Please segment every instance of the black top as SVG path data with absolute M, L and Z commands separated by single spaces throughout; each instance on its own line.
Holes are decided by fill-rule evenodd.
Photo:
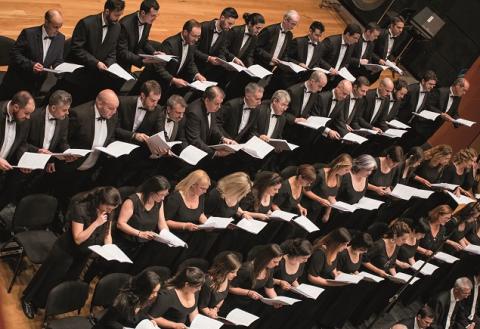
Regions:
M 129 225 L 134 228 L 141 231 L 151 231 L 158 232 L 159 211 L 162 205 L 162 202 L 158 203 L 155 203 L 151 209 L 147 211 L 143 202 L 136 193 L 129 196 L 128 198 L 133 204 L 133 213 L 128 222 Z M 142 242 L 141 243 L 149 241 L 132 235 L 126 234 L 122 232 L 122 236 L 128 240 Z
M 273 275 L 275 279 L 279 279 L 287 282 L 291 284 L 297 280 L 302 276 L 304 271 L 305 263 L 303 263 L 299 264 L 299 267 L 295 273 L 291 274 L 287 273 L 285 262 L 285 258 L 282 258 L 279 264 L 275 269 Z
M 335 279 L 333 272 L 337 266 L 337 258 L 330 264 L 327 263 L 326 255 L 323 249 L 315 250 L 310 258 L 308 266 L 308 274 L 317 277 L 321 277 L 325 279 Z
M 437 167 L 432 167 L 429 160 L 424 160 L 420 164 L 415 171 L 415 174 L 429 181 L 429 182 L 433 184 L 439 182 L 442 172 L 442 169 L 440 165 L 436 166 Z
M 320 197 L 326 199 L 329 197 L 335 197 L 337 194 L 339 189 L 339 185 L 337 185 L 333 187 L 328 186 L 324 168 L 320 168 L 317 172 L 316 180 L 315 181 L 312 185 L 311 187 L 311 191 Z
M 205 204 L 205 214 L 208 216 L 224 217 L 229 218 L 235 216 L 238 210 L 239 205 L 238 203 L 231 207 L 229 207 L 217 188 L 213 188 L 213 189 L 209 191 L 206 197 Z
M 213 308 L 226 298 L 228 294 L 228 287 L 223 291 L 215 291 L 212 286 L 212 282 L 211 278 L 207 275 L 205 282 L 202 287 L 199 295 L 198 306 L 199 309 L 208 308 Z
M 403 177 L 406 164 L 404 160 L 395 168 L 395 172 L 393 181 L 393 185 L 395 185 L 399 183 L 404 185 L 408 185 L 411 181 L 415 175 L 415 170 L 410 169 L 410 171 L 406 173 L 406 177 Z
M 297 205 L 299 204 L 302 194 L 296 199 L 292 196 L 292 190 L 288 179 L 283 181 L 278 193 L 274 197 L 273 203 L 277 205 L 281 210 L 294 213 L 297 213 L 298 211 Z
M 201 215 L 204 211 L 204 195 L 200 196 L 198 208 L 194 209 L 190 209 L 186 206 L 182 197 L 179 191 L 175 191 L 169 196 L 165 202 L 164 212 L 166 220 L 172 220 L 180 222 L 186 222 L 199 223 L 199 219 Z
M 362 256 L 359 257 L 359 261 L 356 263 L 353 262 L 348 251 L 349 250 L 344 250 L 338 254 L 337 257 L 337 269 L 342 272 L 351 274 L 357 272 L 360 268 L 362 264 Z
M 467 230 L 466 236 L 467 240 L 471 243 L 476 245 L 480 245 L 480 237 L 477 233 L 480 228 L 480 223 L 479 223 L 476 221 L 470 224 Z
M 254 290 L 262 294 L 264 292 L 260 291 L 265 288 L 273 288 L 274 285 L 273 280 L 273 271 L 271 270 L 269 271 L 267 276 L 263 279 L 254 279 L 252 276 L 252 263 L 245 263 L 239 270 L 235 279 L 231 281 L 231 286 L 245 289 Z
M 441 179 L 442 182 L 446 183 L 455 184 L 461 186 L 465 186 L 468 180 L 467 176 L 469 176 L 469 171 L 465 169 L 461 175 L 457 173 L 455 165 L 451 163 L 444 167 Z
M 257 202 L 256 198 L 252 192 L 251 192 L 240 201 L 240 207 L 245 211 L 255 212 L 264 214 L 268 214 L 268 213 L 271 209 L 273 198 L 270 198 L 270 200 L 269 204 L 265 206 L 260 201 L 258 204 L 258 209 L 256 209 L 255 203 Z
M 98 329 L 122 329 L 126 327 L 129 328 L 134 328 L 143 320 L 148 318 L 146 311 L 142 309 L 136 314 L 126 314 L 117 309 L 112 306 L 107 311 L 100 319 L 93 328 Z
M 196 309 L 198 301 L 198 293 L 195 294 L 195 302 L 193 306 L 189 308 L 183 306 L 174 288 L 170 289 L 162 290 L 158 295 L 156 300 L 150 309 L 149 314 L 155 318 L 162 317 L 170 321 L 178 323 L 185 323 L 189 314 L 193 312 Z
M 435 237 L 434 238 L 431 231 L 430 231 L 425 234 L 424 238 L 420 240 L 419 245 L 423 248 L 433 251 L 436 251 L 440 247 L 445 236 L 445 227 L 441 226 L 439 231 Z
M 375 161 L 377 165 L 377 169 L 368 177 L 368 182 L 376 186 L 385 187 L 390 187 L 394 185 L 393 183 L 395 174 L 395 169 L 391 169 L 388 173 L 383 173 L 381 170 L 381 165 L 380 158 L 375 158 Z
M 414 258 L 417 251 L 417 248 L 419 244 L 419 240 L 417 239 L 415 244 L 413 245 L 411 245 L 405 244 L 401 246 L 397 257 L 400 261 L 404 262 L 408 262 L 408 259 L 413 258 Z
M 368 180 L 365 180 L 365 185 L 363 189 L 359 192 L 355 190 L 352 184 L 352 178 L 351 173 L 346 173 L 342 178 L 341 184 L 338 193 L 336 200 L 345 202 L 349 204 L 353 204 L 357 203 L 365 195 L 368 184 Z
M 385 243 L 384 239 L 378 239 L 374 244 L 368 251 L 365 256 L 365 262 L 369 262 L 373 265 L 385 271 L 395 267 L 395 264 L 399 250 L 399 246 L 396 246 L 394 251 L 390 257 L 387 254 Z

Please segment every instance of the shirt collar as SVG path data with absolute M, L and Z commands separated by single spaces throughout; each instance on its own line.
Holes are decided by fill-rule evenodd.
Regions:
M 97 104 L 94 104 L 95 118 L 96 119 L 101 118 L 101 116 L 96 105 Z
M 220 34 L 221 32 L 222 34 L 222 30 L 223 29 L 219 28 L 219 20 L 215 20 L 214 28 L 214 32 L 216 32 Z
M 365 33 L 363 33 L 362 36 L 362 38 L 364 42 L 368 42 L 366 36 L 365 38 Z
M 393 39 L 396 37 L 392 35 L 394 34 L 392 33 L 390 27 L 388 30 L 388 32 L 389 38 Z
M 182 44 L 182 46 L 188 46 L 188 45 L 185 40 L 182 33 L 180 33 Z
M 287 32 L 283 25 L 283 20 L 280 24 L 280 33 L 285 32 L 286 33 Z
M 378 88 L 376 90 L 376 97 L 379 98 L 384 98 L 380 96 Z
M 138 24 L 139 26 L 143 26 L 147 23 L 141 21 L 140 16 L 140 12 L 137 12 L 137 18 Z
M 270 118 L 272 115 L 276 115 L 276 113 L 275 113 L 273 108 L 271 104 L 270 107 L 270 111 L 271 109 L 270 114 Z
M 10 113 L 9 110 L 11 104 L 11 100 L 10 102 L 9 100 L 6 106 L 6 112 L 5 110 L 7 119 L 9 122 L 14 122 L 14 118 L 13 114 Z
M 318 43 L 312 40 L 311 40 L 310 36 L 306 37 L 308 38 L 308 43 L 310 44 L 311 43 L 316 46 Z
M 137 98 L 136 109 L 143 108 L 143 103 L 142 105 L 141 98 L 139 97 Z
M 342 33 L 341 44 L 342 45 L 347 45 L 347 44 L 344 38 L 344 36 Z
M 105 22 L 104 14 L 102 11 L 101 15 L 102 25 L 102 29 L 105 25 L 109 25 Z
M 453 287 L 450 291 L 450 304 L 454 303 L 458 302 L 457 301 L 454 295 L 454 291 Z
M 455 95 L 453 92 L 452 87 L 450 87 L 449 92 L 449 97 L 454 97 Z
M 47 105 L 46 110 L 46 119 L 48 120 L 52 119 L 56 119 L 50 112 L 50 107 L 51 106 Z
M 419 84 L 419 88 L 420 86 L 419 91 L 421 93 L 425 91 L 422 84 L 420 82 Z
M 45 37 L 50 37 L 47 33 L 44 25 L 42 25 L 42 39 L 43 41 Z
M 306 91 L 311 93 L 312 92 L 309 88 L 307 82 L 305 82 L 304 85 L 304 89 L 305 87 L 304 92 L 305 94 L 305 90 Z

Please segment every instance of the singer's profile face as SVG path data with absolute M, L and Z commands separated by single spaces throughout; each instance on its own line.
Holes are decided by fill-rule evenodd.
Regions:
M 104 212 L 108 214 L 112 212 L 113 212 L 114 209 L 116 209 L 116 206 L 114 206 L 106 204 L 101 204 L 98 206 L 98 210 L 101 212 Z

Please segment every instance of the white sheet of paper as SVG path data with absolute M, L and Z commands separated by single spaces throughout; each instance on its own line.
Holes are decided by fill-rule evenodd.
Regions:
M 269 153 L 274 150 L 274 147 L 255 136 L 252 136 L 244 145 L 242 149 L 245 152 L 251 156 L 255 158 L 262 159 Z
M 114 63 L 108 67 L 107 71 L 117 76 L 118 77 L 123 79 L 127 81 L 131 80 L 135 80 L 135 78 L 129 73 L 116 63 Z
M 209 217 L 205 223 L 197 226 L 201 229 L 226 229 L 229 224 L 233 221 L 233 218 L 215 217 Z
M 106 147 L 95 147 L 96 150 L 100 151 L 109 155 L 113 157 L 118 158 L 119 156 L 126 155 L 130 154 L 133 150 L 139 147 L 139 145 L 118 141 L 114 141 Z
M 307 118 L 305 122 L 298 122 L 297 124 L 301 125 L 314 129 L 318 129 L 325 126 L 330 119 L 331 118 L 315 116 L 311 116 Z
M 473 244 L 469 244 L 463 249 L 466 251 L 475 254 L 480 255 L 480 246 L 478 245 Z
M 175 153 L 173 156 L 179 158 L 192 165 L 195 165 L 202 159 L 207 155 L 207 153 L 200 149 L 192 145 L 188 145 L 180 154 L 178 157 Z
M 414 193 L 412 196 L 424 199 L 428 199 L 434 192 L 432 191 L 415 188 Z
M 339 75 L 345 79 L 351 82 L 354 82 L 356 79 L 350 72 L 346 67 L 342 67 L 338 72 Z
M 315 67 L 311 69 L 314 71 L 320 71 L 326 74 L 330 74 L 330 71 L 327 70 L 319 67 Z
M 330 281 L 347 283 L 356 284 L 362 280 L 363 278 L 362 276 L 345 273 L 341 273 L 337 276 L 336 276 L 334 280 L 327 280 Z
M 428 263 L 422 268 L 422 269 L 420 272 L 421 274 L 426 275 L 432 275 L 434 271 L 438 269 L 438 266 Z M 425 262 L 422 260 L 417 260 L 412 266 L 413 269 L 416 270 L 420 269 L 420 268 Z
M 268 223 L 252 219 L 246 219 L 244 218 L 238 222 L 235 226 L 253 234 L 258 234 L 267 224 Z
M 273 74 L 274 73 L 270 71 L 261 66 L 261 65 L 256 64 L 249 67 L 247 68 L 249 69 L 244 70 L 245 72 L 254 77 L 257 77 L 261 79 L 265 78 L 265 77 Z
M 357 129 L 353 131 L 359 132 L 363 132 L 363 133 L 375 135 L 378 134 L 378 131 L 371 129 L 363 128 L 359 128 L 361 129 Z
M 149 137 L 146 142 L 151 147 L 155 149 L 164 149 L 169 150 L 173 146 L 179 144 L 181 144 L 181 141 L 179 141 L 167 142 L 165 139 L 165 135 L 164 131 L 161 131 Z
M 414 112 L 413 114 L 417 116 L 421 117 L 428 120 L 435 121 L 438 116 L 440 116 L 440 113 L 430 111 L 426 110 L 424 110 L 419 113 Z
M 268 298 L 262 297 L 260 300 L 264 303 L 268 305 L 280 304 L 283 305 L 292 305 L 297 302 L 300 302 L 301 300 L 284 296 L 278 296 L 274 298 Z
M 373 210 L 377 209 L 385 202 L 371 198 L 366 197 L 362 197 L 357 204 L 355 204 L 358 209 Z
M 84 67 L 85 66 L 81 65 L 70 63 L 65 62 L 61 64 L 60 64 L 53 69 L 45 68 L 44 67 L 44 71 L 48 72 L 57 73 L 71 73 L 75 71 L 76 69 Z
M 407 131 L 407 130 L 391 128 L 383 132 L 382 135 L 383 135 L 390 138 L 399 138 L 403 136 Z
M 144 319 L 136 325 L 135 329 L 158 329 L 158 326 L 152 322 L 152 321 L 148 319 Z
M 387 125 L 388 125 L 394 128 L 401 129 L 406 129 L 411 128 L 410 126 L 405 124 L 402 122 L 395 119 L 387 122 L 386 121 Z
M 307 284 L 301 284 L 297 287 L 292 287 L 291 290 L 292 291 L 301 295 L 308 298 L 316 300 L 320 294 L 324 292 L 325 289 L 315 286 Z
M 389 67 L 385 65 L 375 64 L 362 64 L 365 68 L 373 72 L 377 72 L 382 71 L 389 68 Z
M 359 275 L 363 277 L 363 280 L 371 282 L 380 282 L 384 280 L 385 279 L 381 277 L 370 273 L 368 272 L 363 271 L 358 274 Z
M 89 246 L 88 248 L 90 249 L 102 257 L 109 261 L 114 260 L 125 263 L 132 263 L 131 259 L 116 245 L 114 244 L 107 244 L 102 246 L 98 245 Z
M 446 192 L 453 198 L 451 199 L 455 200 L 459 205 L 462 204 L 468 204 L 474 202 L 476 202 L 476 200 L 470 198 L 464 195 L 461 195 L 457 197 L 455 194 L 449 191 Z
M 353 133 L 349 132 L 342 137 L 342 140 L 349 141 L 354 143 L 361 144 L 368 140 L 368 139 Z
M 298 145 L 293 144 L 288 142 L 288 141 L 281 139 L 270 139 L 268 143 L 274 147 L 276 151 L 291 151 L 299 147 L 298 146 Z
M 187 85 L 194 89 L 201 91 L 205 91 L 208 87 L 215 86 L 217 85 L 217 82 L 211 81 L 201 81 L 197 80 L 192 83 L 190 83 Z
M 143 54 L 139 54 L 140 57 L 146 58 L 158 62 L 162 63 L 169 62 L 172 60 L 178 61 L 178 57 L 174 55 L 162 54 L 153 55 Z
M 465 119 L 459 118 L 452 121 L 458 124 L 470 127 L 472 127 L 476 122 Z
M 435 259 L 440 260 L 444 262 L 452 264 L 453 263 L 459 260 L 460 259 L 456 257 L 451 255 L 444 252 L 438 252 L 432 257 Z
M 170 231 L 165 229 L 162 229 L 158 235 L 157 233 L 154 239 L 154 240 L 158 242 L 163 243 L 169 246 L 170 247 L 183 247 L 188 248 L 188 245 L 182 240 L 175 235 Z
M 280 210 L 276 210 L 272 212 L 269 217 L 272 218 L 277 218 L 288 222 L 292 220 L 293 218 L 299 216 L 296 214 Z
M 244 144 L 217 144 L 208 146 L 216 150 L 225 150 L 231 152 L 236 152 L 240 150 L 244 147 Z
M 338 201 L 332 204 L 331 203 L 331 207 L 338 210 L 346 212 L 353 212 L 358 209 L 356 205 L 352 205 L 342 201 Z
M 280 66 L 286 67 L 293 71 L 295 73 L 297 73 L 302 72 L 308 70 L 295 63 L 286 61 L 279 60 Z
M 300 216 L 292 220 L 308 232 L 311 233 L 317 231 L 319 231 L 319 229 L 311 220 L 304 216 Z
M 189 329 L 220 329 L 223 325 L 223 323 L 219 321 L 201 314 L 197 314 L 194 319 L 190 325 Z
M 401 184 L 397 184 L 390 194 L 391 195 L 400 199 L 407 200 L 408 200 L 412 197 L 417 197 L 425 199 L 427 199 L 435 192 L 416 188 Z
M 259 317 L 254 315 L 250 313 L 237 308 L 233 309 L 235 310 L 230 311 L 226 317 L 227 320 L 236 325 L 250 326 L 253 322 L 259 319 Z
M 386 60 L 385 64 L 390 68 L 392 69 L 401 75 L 403 75 L 403 71 L 393 62 L 389 61 L 391 60 Z
M 393 276 L 389 275 L 388 277 L 391 281 L 403 284 L 409 281 L 411 277 L 411 275 L 405 273 L 399 272 L 397 272 L 395 276 Z M 420 279 L 417 277 L 415 278 L 408 284 L 412 285 L 417 281 Z
M 434 183 L 436 184 L 431 184 L 432 187 L 436 187 L 449 190 L 452 191 L 456 189 L 460 185 L 445 183 Z
M 25 152 L 19 160 L 17 166 L 11 166 L 15 168 L 28 169 L 33 169 L 31 170 L 40 169 L 44 169 L 51 156 L 50 154 L 35 153 L 29 152 Z
M 93 151 L 85 149 L 67 149 L 61 154 L 65 155 L 69 155 L 84 156 Z

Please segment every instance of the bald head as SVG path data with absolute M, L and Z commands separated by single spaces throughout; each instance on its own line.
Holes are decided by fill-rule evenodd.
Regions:
M 119 105 L 119 100 L 117 96 L 113 90 L 109 89 L 105 89 L 97 95 L 95 103 L 100 114 L 103 118 L 109 119 L 115 114 Z
M 287 30 L 285 31 L 290 31 L 297 26 L 300 20 L 300 16 L 297 11 L 293 10 L 288 10 L 284 15 L 283 21 L 282 23 L 283 29 Z
M 334 92 L 336 100 L 341 101 L 343 101 L 352 91 L 352 84 L 350 81 L 346 80 L 343 80 L 339 82 L 337 86 L 334 90 Z
M 46 31 L 48 35 L 49 36 L 53 36 L 57 35 L 60 29 L 63 25 L 63 17 L 60 11 L 56 9 L 49 9 L 45 14 L 44 19 L 45 17 L 44 26 Z
M 381 80 L 378 89 L 379 95 L 382 97 L 389 97 L 393 91 L 394 89 L 394 84 L 392 80 L 390 78 L 386 77 Z
M 452 91 L 455 96 L 461 97 L 467 93 L 470 86 L 468 80 L 462 77 L 463 78 L 458 78 L 453 82 L 452 87 Z

